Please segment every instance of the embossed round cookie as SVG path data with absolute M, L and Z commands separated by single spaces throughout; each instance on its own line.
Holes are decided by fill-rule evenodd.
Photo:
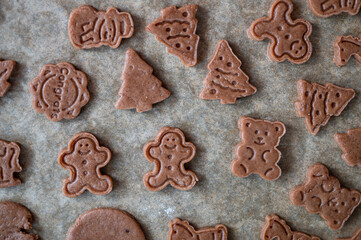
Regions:
M 81 109 L 90 99 L 88 90 L 87 89 L 87 77 L 83 72 L 76 70 L 72 64 L 66 62 L 62 62 L 55 65 L 51 64 L 44 65 L 41 69 L 37 77 L 31 81 L 29 89 L 33 97 L 33 106 L 36 111 L 40 113 L 44 113 L 49 120 L 54 121 L 58 121 L 64 118 L 67 119 L 72 119 L 78 116 Z
M 0 239 L 13 240 L 35 240 L 39 238 L 36 235 L 27 233 L 24 231 L 31 228 L 32 216 L 30 212 L 27 208 L 20 204 L 13 202 L 7 201 L 3 201 L 5 202 L 0 202 Z
M 146 240 L 143 232 L 139 225 L 134 218 L 134 217 L 127 213 L 127 212 L 116 209 L 108 208 L 99 208 L 90 210 L 80 215 L 73 226 L 69 228 L 67 235 L 66 240 Z

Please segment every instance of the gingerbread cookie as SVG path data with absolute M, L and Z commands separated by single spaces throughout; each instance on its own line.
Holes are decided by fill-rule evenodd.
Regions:
M 350 101 L 354 98 L 355 94 L 355 90 L 348 88 L 344 88 L 328 83 L 324 86 L 313 82 L 310 83 L 304 80 L 300 80 L 297 82 L 298 94 L 298 100 L 295 104 L 296 111 L 298 116 L 304 118 L 304 121 L 308 130 L 311 134 L 316 135 L 319 131 L 321 126 L 325 126 L 328 122 L 331 116 L 339 116 L 344 109 Z
M 247 117 L 243 117 L 238 120 L 238 125 L 240 132 L 241 143 L 238 144 L 235 150 L 236 157 L 231 164 L 231 170 L 233 174 L 239 177 L 247 177 L 252 174 L 258 174 L 264 179 L 269 181 L 278 179 L 281 175 L 281 168 L 276 164 L 280 161 L 281 154 L 277 147 L 279 144 L 281 138 L 286 132 L 286 126 L 281 122 L 272 122 L 264 120 L 258 120 Z
M 160 191 L 169 184 L 174 187 L 180 190 L 189 190 L 195 185 L 198 180 L 196 174 L 192 171 L 185 169 L 184 164 L 192 160 L 196 152 L 195 146 L 191 143 L 186 141 L 183 133 L 179 128 L 163 127 L 158 133 L 155 140 L 148 143 L 144 146 L 144 154 L 148 161 L 154 163 L 154 170 L 146 173 L 143 178 L 143 181 L 147 189 L 151 191 Z
M 16 63 L 15 62 L 15 61 L 8 60 L 6 61 L 0 61 L 0 97 L 3 97 L 6 93 L 11 85 L 8 81 L 8 80 L 10 76 L 11 75 Z
M 360 11 L 361 5 L 361 0 L 308 0 L 308 3 L 310 8 L 313 13 L 320 17 L 329 17 L 331 16 L 340 14 L 344 12 L 349 14 L 351 15 L 355 15 Z
M 8 201 L 3 201 L 5 202 L 0 202 L 0 239 L 7 240 L 37 240 L 38 238 L 35 234 L 31 234 L 24 231 L 31 229 L 32 225 L 32 215 L 28 209 L 22 205 L 17 203 Z
M 126 12 L 119 12 L 115 7 L 109 7 L 106 12 L 104 11 L 99 11 L 91 6 L 87 5 L 84 5 L 77 8 L 72 11 L 69 18 L 68 33 L 72 43 L 76 47 L 80 49 L 99 47 L 106 45 L 110 46 L 112 48 L 118 48 L 123 38 L 130 38 L 134 32 L 134 25 L 133 20 L 130 14 Z
M 294 231 L 292 231 L 290 227 L 287 225 L 286 221 L 277 216 L 278 215 L 272 214 L 274 215 L 270 215 L 266 216 L 266 222 L 262 230 L 261 235 L 261 240 L 275 240 L 273 239 L 282 240 L 320 240 L 320 238 L 315 236 L 311 236 L 302 232 Z
M 133 49 L 129 49 L 126 53 L 125 63 L 123 71 L 121 78 L 123 82 L 118 94 L 119 94 L 119 98 L 115 105 L 116 109 L 129 109 L 136 108 L 137 112 L 141 112 L 148 111 L 152 109 L 152 104 L 157 103 L 164 100 L 170 96 L 170 92 L 166 89 L 162 87 L 162 82 L 152 74 L 153 68 L 144 61 L 139 56 Z
M 79 216 L 74 225 L 69 228 L 67 235 L 66 240 L 88 240 L 92 239 L 101 240 L 146 240 L 143 232 L 139 225 L 136 221 L 133 216 L 124 211 L 116 209 L 108 208 L 98 208 L 87 211 Z
M 197 230 L 195 230 L 193 226 L 190 225 L 188 221 L 183 221 L 177 218 L 176 218 L 171 221 L 168 223 L 169 229 L 168 236 L 168 240 L 223 240 L 227 240 L 227 234 L 228 234 L 226 226 L 219 224 L 214 227 L 208 227 Z
M 59 163 L 64 169 L 68 169 L 71 173 L 70 178 L 64 179 L 63 192 L 66 197 L 74 197 L 78 196 L 87 190 L 96 195 L 105 195 L 111 192 L 113 185 L 113 181 L 109 176 L 101 174 L 100 169 L 106 166 L 109 162 L 111 158 L 111 153 L 109 149 L 103 146 L 100 146 L 96 137 L 90 133 L 84 132 L 79 132 L 73 136 L 68 145 L 68 147 L 60 151 L 58 159 Z
M 361 167 L 361 126 L 360 128 L 352 129 L 348 130 L 347 133 L 338 133 L 334 135 L 334 138 L 341 149 L 343 151 L 342 158 L 348 165 L 352 167 L 357 165 L 360 169 Z
M 37 77 L 30 82 L 29 90 L 33 97 L 33 106 L 36 111 L 40 113 L 44 113 L 49 120 L 54 121 L 58 121 L 64 118 L 67 119 L 72 119 L 78 116 L 82 107 L 88 102 L 90 98 L 87 88 L 87 77 L 83 72 L 76 70 L 72 64 L 66 62 L 62 62 L 55 65 L 51 64 L 44 65 L 41 69 Z
M 218 42 L 217 47 L 215 51 L 211 60 L 208 65 L 209 72 L 203 83 L 204 88 L 199 97 L 206 100 L 212 100 L 219 99 L 222 104 L 231 104 L 235 103 L 237 98 L 241 97 L 245 97 L 254 94 L 257 90 L 254 86 L 249 83 L 249 78 L 240 68 L 241 62 L 233 52 L 226 40 L 222 40 Z
M 361 226 L 360 226 L 353 235 L 352 237 L 346 238 L 339 238 L 335 240 L 360 240 L 361 238 Z
M 290 198 L 293 204 L 297 206 L 304 206 L 308 212 L 319 214 L 324 219 L 329 227 L 334 230 L 338 230 L 342 228 L 344 224 L 351 215 L 355 209 L 361 202 L 361 194 L 357 191 L 341 187 L 339 180 L 332 176 L 330 176 L 327 167 L 319 163 L 310 167 L 307 172 L 307 176 L 305 182 L 293 188 L 290 193 Z
M 305 63 L 311 57 L 312 51 L 312 45 L 309 39 L 312 31 L 312 26 L 308 21 L 301 19 L 294 20 L 290 17 L 293 10 L 293 4 L 291 0 L 275 0 L 269 12 L 269 17 L 263 17 L 253 22 L 248 31 L 249 37 L 257 41 L 261 41 L 267 38 L 271 41 L 268 46 L 268 56 L 272 61 L 281 62 L 288 60 L 293 63 L 298 64 Z
M 172 6 L 166 8 L 161 11 L 161 17 L 157 18 L 146 27 L 146 30 L 155 35 L 158 41 L 162 42 L 167 48 L 168 52 L 175 55 L 180 58 L 184 65 L 188 67 L 197 65 L 197 49 L 199 40 L 199 36 L 196 34 L 196 30 L 198 21 L 196 18 L 196 14 L 198 7 L 198 5 L 191 4 L 180 8 Z
M 22 169 L 19 163 L 20 148 L 17 143 L 13 142 L 9 142 L 2 140 L 0 140 L 0 188 L 10 187 L 18 185 L 22 182 L 21 181 L 20 179 L 14 177 L 14 173 L 17 172 L 21 172 Z
M 349 61 L 352 56 L 354 56 L 357 61 L 361 64 L 361 34 L 359 38 L 358 38 L 350 36 L 339 36 L 337 37 L 335 42 L 334 43 L 334 62 L 340 67 L 344 65 Z

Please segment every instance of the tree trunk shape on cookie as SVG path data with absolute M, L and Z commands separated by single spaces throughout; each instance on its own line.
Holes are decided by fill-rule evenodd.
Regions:
M 200 95 L 200 99 L 211 100 L 219 99 L 222 104 L 231 104 L 235 103 L 237 98 L 244 97 L 254 94 L 257 90 L 254 86 L 249 83 L 249 78 L 240 68 L 241 62 L 233 52 L 226 40 L 220 40 L 211 60 L 208 65 L 209 72 L 203 83 L 203 89 Z
M 340 14 L 344 12 L 349 14 L 351 15 L 355 15 L 360 11 L 361 5 L 361 0 L 308 0 L 308 4 L 310 8 L 313 13 L 320 17 L 329 17 L 331 16 Z
M 329 120 L 331 116 L 339 116 L 344 109 L 350 101 L 354 98 L 355 94 L 355 90 L 348 88 L 344 88 L 328 83 L 324 86 L 312 82 L 310 83 L 304 80 L 300 80 L 297 82 L 298 94 L 298 100 L 295 104 L 296 111 L 298 116 L 304 118 L 305 123 L 308 130 L 311 134 L 316 135 L 319 131 L 321 126 L 325 126 Z
M 162 87 L 162 82 L 152 74 L 153 68 L 140 58 L 138 54 L 134 50 L 130 49 L 126 53 L 126 57 L 123 72 L 121 78 L 123 82 L 119 91 L 119 98 L 115 105 L 116 109 L 131 109 L 136 108 L 137 112 L 141 112 L 148 111 L 152 109 L 152 104 L 162 101 L 170 96 L 170 92 L 166 89 Z
M 11 85 L 8 81 L 9 78 L 15 66 L 15 61 L 8 60 L 6 61 L 0 61 L 0 97 L 3 97 L 6 93 Z
M 188 223 L 190 222 L 176 218 L 167 223 L 169 227 L 168 236 L 168 240 L 184 240 L 182 239 L 191 240 L 227 240 L 228 231 L 226 226 L 222 224 L 219 224 L 214 227 L 208 227 L 202 228 L 196 231 L 193 226 Z
M 172 6 L 166 8 L 161 11 L 161 17 L 157 18 L 146 27 L 146 30 L 155 35 L 158 41 L 162 42 L 167 48 L 168 52 L 175 55 L 180 58 L 184 65 L 188 67 L 196 65 L 197 61 L 197 49 L 199 40 L 199 36 L 196 33 L 197 24 L 196 13 L 199 6 L 191 4 L 180 8 Z
M 361 127 L 358 128 L 347 130 L 347 133 L 338 133 L 334 135 L 334 138 L 337 143 L 341 149 L 343 151 L 342 158 L 349 166 L 354 167 L 352 166 L 357 166 L 361 169 Z
M 350 36 L 338 36 L 335 41 L 334 44 L 334 61 L 338 67 L 345 65 L 353 55 L 360 65 L 361 63 L 361 34 L 359 38 L 358 38 Z

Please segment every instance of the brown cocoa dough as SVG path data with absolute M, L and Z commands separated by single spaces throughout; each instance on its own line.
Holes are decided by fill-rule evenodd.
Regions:
M 22 167 L 20 165 L 19 161 L 20 149 L 19 145 L 15 142 L 10 142 L 3 140 L 0 139 L 0 188 L 10 187 L 19 185 L 22 181 L 19 179 L 14 177 L 14 173 L 20 172 L 22 171 Z
M 355 15 L 360 11 L 361 5 L 361 0 L 308 0 L 308 4 L 313 13 L 320 17 L 329 17 L 331 16 L 340 14 L 345 12 L 351 15 Z
M 361 34 L 359 38 L 350 36 L 338 36 L 335 41 L 334 44 L 334 62 L 340 67 L 344 65 L 349 61 L 353 55 L 360 65 L 361 63 Z
M 16 64 L 15 61 L 9 60 L 5 60 L 7 61 L 0 61 L 0 97 L 4 97 L 8 90 L 11 85 L 8 81 Z
M 343 152 L 342 157 L 342 158 L 348 165 L 352 167 L 357 166 L 361 169 L 361 127 L 358 128 L 347 130 L 347 133 L 338 133 L 334 135 L 334 138 L 337 143 Z

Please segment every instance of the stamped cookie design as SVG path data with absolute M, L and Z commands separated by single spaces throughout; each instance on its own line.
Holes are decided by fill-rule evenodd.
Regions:
M 217 225 L 214 227 L 208 227 L 197 230 L 195 230 L 193 226 L 190 225 L 188 221 L 181 220 L 177 218 L 176 218 L 171 221 L 168 223 L 169 229 L 168 236 L 168 240 L 184 240 L 182 239 L 191 240 L 227 240 L 227 234 L 228 234 L 226 226 L 225 226 L 221 224 Z
M 306 207 L 306 210 L 312 213 L 319 214 L 326 222 L 329 227 L 334 230 L 338 230 L 342 228 L 344 224 L 351 215 L 355 209 L 360 203 L 361 194 L 357 191 L 341 187 L 339 180 L 334 177 L 329 175 L 328 169 L 322 164 L 319 163 L 312 166 L 308 169 L 305 182 L 293 188 L 290 193 L 290 199 L 294 205 Z
M 222 104 L 231 104 L 235 103 L 237 98 L 244 97 L 254 94 L 257 90 L 254 86 L 249 83 L 249 78 L 240 68 L 241 62 L 233 52 L 226 40 L 222 40 L 218 42 L 214 55 L 208 65 L 209 72 L 203 83 L 203 90 L 200 95 L 200 99 L 211 100 L 219 99 Z
M 344 12 L 349 14 L 351 15 L 355 15 L 360 11 L 361 5 L 361 0 L 308 0 L 308 2 L 309 6 L 313 13 L 320 17 L 329 17 L 331 16 L 340 14 Z
M 360 240 L 361 238 L 361 225 L 356 231 L 352 237 L 346 238 L 339 238 L 335 240 Z
M 359 38 L 358 38 L 350 36 L 338 36 L 334 44 L 334 62 L 340 67 L 344 65 L 349 61 L 353 55 L 360 65 L 361 63 L 361 34 Z
M 268 17 L 263 17 L 253 22 L 248 31 L 249 37 L 257 41 L 261 41 L 267 38 L 271 41 L 268 46 L 268 56 L 272 61 L 281 62 L 288 60 L 293 63 L 298 64 L 305 63 L 311 57 L 312 51 L 312 45 L 309 39 L 312 31 L 312 26 L 308 21 L 301 19 L 294 20 L 290 17 L 293 10 L 293 4 L 291 0 L 275 0 L 270 9 Z
M 74 225 L 69 228 L 67 235 L 66 240 L 88 240 L 92 239 L 103 240 L 146 240 L 143 232 L 139 225 L 132 215 L 124 211 L 116 209 L 110 208 L 98 208 L 87 211 L 79 216 Z
M 196 13 L 199 6 L 191 4 L 180 8 L 172 6 L 166 8 L 161 11 L 161 17 L 157 18 L 146 27 L 146 30 L 155 35 L 158 41 L 162 42 L 167 48 L 168 52 L 180 58 L 184 65 L 188 67 L 195 66 L 197 62 L 197 49 L 199 40 L 199 36 L 196 34 L 196 30 L 198 21 L 196 18 Z
M 152 74 L 153 68 L 150 66 L 143 60 L 140 57 L 134 50 L 130 49 L 126 52 L 125 64 L 121 78 L 123 82 L 118 94 L 119 98 L 115 105 L 116 109 L 131 109 L 136 108 L 137 112 L 142 112 L 151 110 L 153 104 L 160 102 L 164 100 L 170 96 L 170 92 L 166 89 L 162 87 L 162 82 Z
M 73 136 L 69 143 L 67 148 L 60 151 L 58 159 L 59 163 L 64 169 L 68 169 L 71 173 L 70 178 L 64 179 L 63 192 L 66 197 L 74 197 L 78 196 L 87 190 L 96 195 L 105 195 L 111 192 L 113 185 L 112 179 L 109 176 L 101 174 L 100 169 L 106 166 L 109 162 L 111 158 L 111 153 L 109 149 L 100 145 L 96 137 L 90 133 L 84 132 L 79 132 Z
M 334 135 L 334 138 L 337 143 L 343 152 L 342 157 L 342 158 L 349 166 L 353 167 L 357 165 L 360 169 L 361 167 L 361 127 L 357 128 L 348 130 L 347 133 L 338 133 Z
M 14 177 L 14 173 L 17 172 L 21 172 L 22 169 L 19 163 L 20 148 L 17 143 L 13 142 L 9 142 L 2 140 L 0 140 L 0 188 L 10 187 L 18 185 L 22 182 L 21 181 L 20 179 Z
M 273 239 L 282 240 L 320 240 L 320 238 L 315 236 L 311 236 L 302 232 L 294 231 L 292 231 L 290 227 L 287 225 L 286 221 L 277 216 L 278 215 L 272 214 L 274 215 L 270 215 L 266 216 L 266 222 L 261 233 L 261 240 L 275 240 Z
M 269 181 L 278 179 L 281 175 L 281 168 L 276 164 L 280 161 L 281 153 L 277 148 L 281 138 L 286 132 L 286 126 L 281 122 L 272 122 L 264 120 L 253 119 L 249 117 L 241 117 L 238 122 L 238 126 L 240 130 L 240 135 L 241 141 L 237 146 L 235 150 L 236 157 L 231 164 L 231 170 L 233 174 L 239 177 L 247 177 L 252 174 L 258 174 L 264 179 Z
M 70 63 L 62 62 L 55 65 L 51 64 L 44 65 L 41 69 L 37 77 L 30 82 L 29 90 L 33 97 L 33 106 L 36 111 L 40 113 L 44 113 L 49 120 L 54 121 L 59 121 L 62 119 L 72 119 L 78 116 L 82 107 L 88 102 L 90 98 L 87 88 L 87 77 L 83 72 L 76 70 Z
M 28 233 L 25 231 L 31 229 L 32 225 L 32 215 L 28 209 L 22 205 L 17 203 L 8 201 L 3 201 L 5 202 L 0 202 L 0 239 L 11 240 L 37 240 L 38 238 L 36 235 Z
M 8 80 L 11 75 L 16 63 L 14 63 L 16 62 L 11 60 L 7 60 L 5 61 L 0 61 L 0 97 L 3 97 L 6 93 L 11 85 L 8 81 Z
M 144 146 L 144 154 L 148 161 L 154 163 L 154 170 L 146 173 L 143 178 L 143 181 L 147 189 L 151 191 L 160 191 L 169 184 L 174 187 L 180 190 L 189 190 L 195 185 L 198 180 L 197 176 L 193 171 L 185 169 L 184 164 L 192 160 L 196 152 L 195 146 L 191 143 L 186 141 L 183 133 L 179 128 L 163 127 L 158 133 L 155 140 L 148 143 Z
M 297 82 L 298 94 L 298 100 L 295 104 L 296 111 L 298 116 L 304 118 L 304 121 L 308 130 L 311 134 L 315 135 L 320 131 L 321 126 L 325 126 L 328 122 L 331 116 L 339 116 L 350 101 L 354 98 L 355 94 L 355 90 L 348 88 L 344 88 L 328 83 L 324 86 L 313 82 L 310 83 L 304 80 L 300 80 Z
M 99 47 L 106 45 L 110 46 L 112 48 L 118 48 L 123 38 L 130 38 L 134 32 L 134 25 L 133 20 L 130 14 L 126 12 L 119 12 L 115 7 L 109 7 L 106 12 L 104 11 L 99 11 L 91 6 L 87 5 L 83 5 L 73 10 L 69 16 L 68 33 L 73 45 L 80 49 Z

